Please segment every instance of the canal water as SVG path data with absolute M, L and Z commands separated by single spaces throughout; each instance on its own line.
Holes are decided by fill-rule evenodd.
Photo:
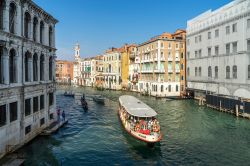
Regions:
M 250 165 L 250 121 L 245 119 L 239 118 L 204 107 L 200 107 L 194 100 L 165 100 L 142 96 L 136 93 L 116 91 L 106 91 L 100 92 L 90 88 L 77 88 L 77 92 L 83 92 L 86 94 L 89 106 L 89 111 L 85 112 L 74 98 L 66 97 L 62 96 L 62 91 L 57 91 L 57 105 L 66 111 L 69 122 L 65 127 L 61 129 L 54 135 L 50 137 L 39 137 L 18 151 L 27 158 L 25 166 L 37 165 L 39 166 L 56 165 L 74 166 L 81 165 L 164 165 Z M 130 94 L 137 97 L 153 108 L 158 114 L 158 118 L 160 122 L 163 135 L 163 140 L 153 148 L 146 147 L 146 144 L 136 140 L 126 133 L 121 125 L 117 115 L 118 103 L 118 97 L 124 94 Z M 105 106 L 98 105 L 87 96 L 93 94 L 101 94 L 106 97 Z

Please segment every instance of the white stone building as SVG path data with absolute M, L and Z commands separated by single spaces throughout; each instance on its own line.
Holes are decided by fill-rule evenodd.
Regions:
M 204 97 L 206 93 L 220 94 L 245 98 L 250 98 L 250 0 L 236 0 L 214 11 L 210 10 L 187 22 L 187 89 L 194 92 L 195 97 Z
M 58 21 L 30 0 L 1 0 L 0 3 L 0 157 L 24 144 L 39 134 L 41 130 L 49 125 L 56 120 L 55 107 L 56 103 L 55 96 L 55 60 L 56 56 L 55 41 L 55 25 Z
M 103 84 L 105 89 L 120 90 L 121 90 L 122 86 L 121 85 L 122 82 L 121 77 L 121 54 L 120 50 L 116 48 L 113 48 L 109 50 L 103 55 L 103 68 L 104 84 Z

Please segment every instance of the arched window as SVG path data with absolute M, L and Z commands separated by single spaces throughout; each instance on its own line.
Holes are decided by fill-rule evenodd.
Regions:
M 24 35 L 27 39 L 28 38 L 30 37 L 30 33 L 31 25 L 30 26 L 31 22 L 31 17 L 29 13 L 27 12 L 25 12 L 24 23 Z
M 218 66 L 215 66 L 215 78 L 218 78 Z
M 37 42 L 37 35 L 38 25 L 38 21 L 37 17 L 34 17 L 33 22 L 33 41 Z
M 164 86 L 162 84 L 161 86 L 161 92 L 165 91 L 164 90 Z
M 212 69 L 210 65 L 208 68 L 208 77 L 212 77 Z
M 180 91 L 179 90 L 179 86 L 177 84 L 176 86 L 176 92 Z
M 49 28 L 49 46 L 52 46 L 53 39 L 52 41 L 53 37 L 53 30 L 51 26 Z
M 53 59 L 51 56 L 49 59 L 49 80 L 52 81 L 52 77 L 53 75 L 52 71 L 53 63 Z
M 43 53 L 40 57 L 40 80 L 43 81 L 44 81 L 44 67 L 45 59 Z
M 199 67 L 199 74 L 200 78 L 202 74 L 202 69 L 203 68 Z
M 3 28 L 3 18 L 5 6 L 5 0 L 1 0 L 0 3 L 0 30 L 3 30 L 4 26 Z
M 31 57 L 31 53 L 27 52 L 26 51 L 24 63 L 26 64 L 24 64 L 25 68 L 25 82 L 30 82 L 31 80 L 29 72 L 30 72 L 29 69 L 29 62 Z
M 36 53 L 35 53 L 33 57 L 33 81 L 38 81 L 38 57 Z
M 44 33 L 44 24 L 42 20 L 40 23 L 40 43 L 43 44 L 43 43 L 44 38 L 43 40 Z
M 228 66 L 226 66 L 226 79 L 230 79 L 230 67 Z
M 16 29 L 15 25 L 16 23 L 16 17 L 17 13 L 16 6 L 14 3 L 10 3 L 9 12 L 9 29 L 10 33 L 15 33 Z
M 195 76 L 198 76 L 198 70 L 196 66 L 195 69 Z
M 233 78 L 236 79 L 237 77 L 237 66 L 235 64 L 233 67 Z
M 11 49 L 9 55 L 9 79 L 10 83 L 14 83 L 18 82 L 16 80 L 16 70 L 15 59 L 16 53 L 14 49 Z

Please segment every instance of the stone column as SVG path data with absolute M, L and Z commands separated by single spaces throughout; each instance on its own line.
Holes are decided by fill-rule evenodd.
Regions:
M 30 22 L 28 26 L 29 26 L 29 39 L 32 40 L 33 40 L 33 19 L 31 18 Z
M 55 39 L 55 26 L 54 24 L 53 31 L 52 41 L 52 45 L 55 49 L 56 46 Z
M 17 69 L 21 69 L 19 67 L 19 56 L 16 55 L 14 58 L 14 64 L 15 66 L 14 69 L 15 70 L 14 74 L 15 72 L 14 77 L 14 83 L 18 83 L 19 81 L 19 77 L 18 79 L 19 75 L 22 75 L 17 72 L 21 71 Z
M 22 25 L 22 12 L 20 11 L 22 11 L 20 6 L 17 6 L 17 16 L 15 21 L 16 23 L 15 30 L 16 28 L 16 34 L 20 36 L 22 35 L 22 31 L 21 33 L 22 27 L 21 29 Z
M 36 33 L 36 42 L 38 42 L 39 44 L 40 40 L 40 20 L 38 20 L 37 26 L 36 30 L 37 28 Z
M 33 80 L 33 67 L 32 58 L 29 58 L 28 61 L 28 72 L 29 78 L 29 82 L 32 82 Z
M 6 4 L 6 6 L 3 12 L 3 27 L 4 31 L 9 32 L 9 4 Z
M 20 53 L 18 57 L 17 55 L 17 62 L 16 67 L 17 65 L 16 69 L 17 73 L 17 83 L 21 83 L 24 70 L 20 70 L 22 69 L 22 59 L 20 55 Z
M 45 45 L 49 45 L 49 33 L 48 35 L 49 30 L 49 26 L 45 23 L 44 24 L 44 28 L 43 39 L 44 37 L 43 44 Z
M 5 55 L 1 58 L 3 58 L 3 76 L 4 84 L 7 84 L 8 86 L 9 82 L 9 57 L 5 51 Z
M 40 81 L 40 56 L 37 61 L 37 80 Z M 39 108 L 40 108 L 40 107 L 39 106 Z

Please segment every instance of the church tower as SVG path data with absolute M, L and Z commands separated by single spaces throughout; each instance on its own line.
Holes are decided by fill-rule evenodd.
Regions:
M 76 61 L 80 59 L 80 46 L 78 42 L 75 47 L 75 59 Z

